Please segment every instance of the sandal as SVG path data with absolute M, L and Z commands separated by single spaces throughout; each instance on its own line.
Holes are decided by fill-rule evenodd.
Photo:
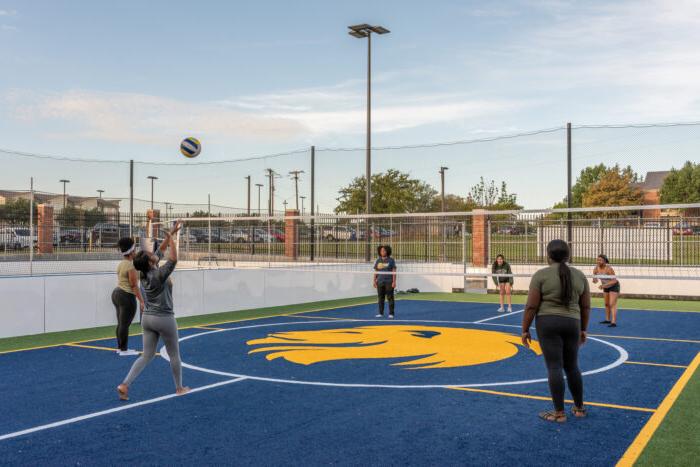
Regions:
M 584 406 L 580 407 L 573 406 L 571 410 L 573 416 L 579 418 L 583 418 L 587 416 L 587 408 Z
M 566 422 L 566 416 L 564 412 L 559 413 L 555 411 L 546 411 L 538 414 L 540 418 L 546 421 L 553 422 L 562 423 Z

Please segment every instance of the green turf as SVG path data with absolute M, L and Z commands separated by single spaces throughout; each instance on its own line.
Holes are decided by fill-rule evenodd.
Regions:
M 245 310 L 180 318 L 177 319 L 179 327 L 189 327 L 228 321 L 234 321 L 261 318 L 286 314 L 323 310 L 335 307 L 358 305 L 373 302 L 374 297 L 358 297 L 349 299 L 322 301 L 301 304 Z M 57 345 L 73 342 L 102 339 L 115 337 L 115 326 L 102 327 L 16 337 L 0 339 L 0 352 L 46 346 Z M 141 330 L 140 325 L 131 325 L 130 334 L 140 334 Z
M 639 466 L 658 466 L 662 465 L 685 466 L 699 466 L 700 452 L 700 372 L 696 371 L 677 400 L 636 463 Z

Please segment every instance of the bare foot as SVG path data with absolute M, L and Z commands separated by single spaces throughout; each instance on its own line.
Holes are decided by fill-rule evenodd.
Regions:
M 116 387 L 119 395 L 119 399 L 124 401 L 128 401 L 129 400 L 128 393 L 128 386 L 123 383 Z
M 182 395 L 186 394 L 192 390 L 190 388 L 185 386 L 186 387 L 177 388 L 176 390 L 176 394 L 178 395 Z

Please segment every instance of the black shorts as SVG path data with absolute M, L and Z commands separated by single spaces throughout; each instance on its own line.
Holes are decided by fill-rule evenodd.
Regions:
M 499 284 L 508 284 L 510 283 L 510 279 L 507 277 L 499 277 L 498 280 Z
M 605 288 L 603 289 L 604 293 L 617 293 L 619 294 L 621 289 L 620 286 L 619 282 L 614 285 L 608 288 Z

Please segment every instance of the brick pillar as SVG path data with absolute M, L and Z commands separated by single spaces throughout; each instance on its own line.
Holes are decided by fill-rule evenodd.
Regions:
M 298 219 L 290 219 L 289 216 L 299 216 L 299 210 L 290 209 L 285 212 L 286 219 L 285 220 L 285 256 L 292 258 L 296 260 L 298 256 L 298 241 L 297 237 L 298 229 Z
M 54 220 L 54 210 L 53 206 L 43 204 L 37 205 L 38 213 L 37 231 L 38 235 L 38 252 L 41 254 L 53 254 L 53 242 Z
M 153 210 L 149 209 L 147 211 L 147 217 L 152 217 L 152 233 L 151 237 L 155 239 L 159 237 L 161 226 L 159 223 L 160 221 L 160 210 L 156 209 Z M 148 234 L 148 232 L 145 233 Z
M 472 227 L 472 263 L 474 267 L 487 267 L 488 265 L 489 242 L 488 219 L 484 210 L 473 210 Z

